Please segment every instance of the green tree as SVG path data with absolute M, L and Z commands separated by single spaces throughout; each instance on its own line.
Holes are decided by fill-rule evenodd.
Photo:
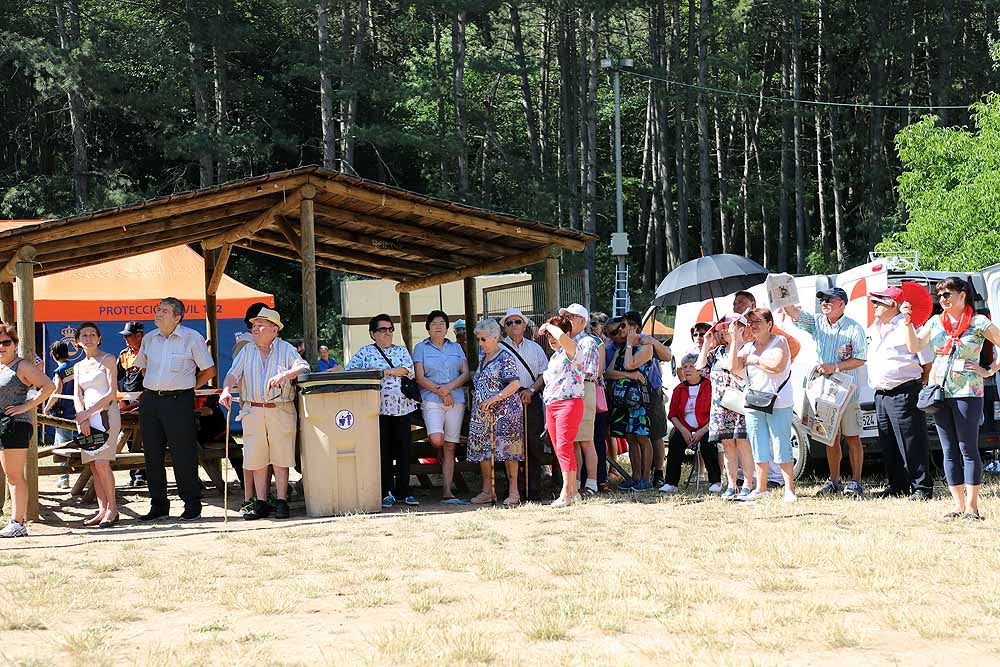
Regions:
M 1000 262 L 1000 109 L 1000 95 L 993 93 L 982 102 L 972 105 L 974 129 L 939 127 L 935 116 L 927 117 L 901 131 L 895 139 L 904 170 L 898 179 L 898 190 L 906 217 L 905 227 L 887 237 L 876 248 L 883 253 L 904 250 L 919 251 L 921 267 L 929 269 L 964 271 L 975 270 Z

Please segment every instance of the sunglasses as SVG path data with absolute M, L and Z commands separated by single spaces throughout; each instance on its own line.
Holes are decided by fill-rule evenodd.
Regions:
M 6 347 L 10 346 L 14 344 L 14 341 L 10 339 L 2 339 L 4 340 L 0 340 L 0 347 Z
M 948 291 L 943 291 L 938 294 L 938 299 L 950 300 L 952 298 L 953 294 L 952 292 Z
M 486 337 L 477 337 L 477 341 L 480 342 L 485 342 L 490 339 Z
M 519 319 L 515 319 L 513 320 L 508 320 L 505 322 L 505 326 L 515 326 L 519 325 L 524 324 L 524 321 Z
M 695 333 L 691 333 L 692 337 L 705 337 L 706 333 L 707 332 L 693 332 Z
M 395 331 L 394 327 L 379 327 L 374 330 L 376 333 L 380 333 L 393 332 Z

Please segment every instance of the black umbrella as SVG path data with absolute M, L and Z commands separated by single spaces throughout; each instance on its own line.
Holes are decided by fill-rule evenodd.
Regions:
M 675 305 L 712 299 L 714 304 L 714 298 L 758 285 L 765 280 L 769 272 L 763 266 L 748 258 L 731 254 L 716 254 L 702 257 L 686 262 L 669 273 L 658 286 L 652 304 L 658 306 Z

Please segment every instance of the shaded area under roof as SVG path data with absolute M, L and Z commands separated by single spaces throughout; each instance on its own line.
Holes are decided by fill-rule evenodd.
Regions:
M 35 274 L 41 276 L 183 244 L 200 243 L 207 250 L 231 245 L 299 262 L 301 243 L 300 207 L 304 198 L 313 200 L 317 266 L 360 275 L 397 280 L 404 291 L 487 273 L 512 269 L 539 262 L 561 250 L 582 251 L 596 236 L 429 197 L 317 167 L 303 167 L 136 203 L 129 206 L 22 226 L 0 232 L 0 265 L 12 269 L 15 252 L 26 244 L 37 250 Z M 6 272 L 0 278 L 8 281 L 13 276 Z

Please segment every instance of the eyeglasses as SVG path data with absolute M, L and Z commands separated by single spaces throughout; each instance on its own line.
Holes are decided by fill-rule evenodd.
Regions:
M 394 327 L 379 327 L 374 330 L 376 333 L 380 333 L 393 332 L 395 331 Z
M 693 334 L 692 332 L 692 337 L 705 337 L 706 333 L 707 332 L 694 332 Z
M 10 346 L 14 344 L 14 341 L 10 339 L 2 339 L 4 340 L 0 340 L 0 347 L 6 347 Z
M 762 318 L 758 318 L 750 319 L 748 317 L 747 321 L 749 325 L 754 325 L 762 323 L 764 321 Z
M 943 291 L 938 294 L 938 299 L 950 300 L 953 295 L 953 293 L 949 291 Z
M 514 326 L 524 324 L 524 321 L 519 319 L 514 319 L 516 320 L 508 320 L 504 323 L 506 327 L 507 326 Z

